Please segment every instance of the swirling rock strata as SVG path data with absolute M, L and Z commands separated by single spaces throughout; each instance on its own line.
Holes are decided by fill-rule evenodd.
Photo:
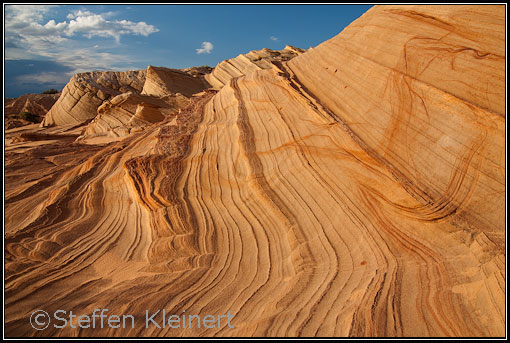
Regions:
M 207 91 L 194 97 L 180 114 L 104 147 L 68 143 L 73 127 L 45 129 L 39 133 L 62 135 L 61 141 L 11 143 L 6 151 L 5 324 L 7 336 L 306 336 L 505 336 L 505 133 L 504 88 L 505 6 L 376 6 L 334 38 L 289 61 L 272 61 L 272 67 L 228 80 L 219 92 Z M 111 314 L 132 314 L 138 319 L 134 328 L 59 329 L 33 330 L 27 321 L 34 308 L 52 313 L 59 308 L 89 315 L 97 308 L 108 308 Z M 164 308 L 167 314 L 234 315 L 231 327 L 145 327 L 145 315 Z
M 124 137 L 133 131 L 141 129 L 148 125 L 162 121 L 168 116 L 189 105 L 189 98 L 179 94 L 159 98 L 145 95 L 129 92 L 124 93 L 104 102 L 97 110 L 97 116 L 85 127 L 82 137 L 87 138 L 101 136 L 108 136 L 115 139 Z
M 218 64 L 210 74 L 205 75 L 205 79 L 210 83 L 213 88 L 220 89 L 233 78 L 249 74 L 257 70 L 270 69 L 272 68 L 272 61 L 287 61 L 303 53 L 305 50 L 288 45 L 282 50 L 272 50 L 267 48 L 259 50 L 253 50 L 246 54 L 241 54 L 234 58 L 223 61 Z
M 202 74 L 194 72 L 187 72 L 176 69 L 172 69 L 161 67 L 148 66 L 147 71 L 147 76 L 143 87 L 142 94 L 156 96 L 164 96 L 178 93 L 189 97 L 209 87 Z
M 145 82 L 146 70 L 140 70 L 138 71 L 116 72 L 92 72 L 76 74 L 64 88 L 59 99 L 47 114 L 41 125 L 45 126 L 75 124 L 79 124 L 95 117 L 98 107 L 106 100 L 117 95 L 127 92 L 141 92 Z
M 122 72 L 96 72 L 76 74 L 64 88 L 62 96 L 47 114 L 41 126 L 66 125 L 73 125 L 85 124 L 90 121 L 85 129 L 81 138 L 92 138 L 105 135 L 114 139 L 128 135 L 135 128 L 142 128 L 149 124 L 163 120 L 165 116 L 186 106 L 189 102 L 189 97 L 209 87 L 203 76 L 211 71 L 209 67 L 197 67 L 181 70 L 149 66 L 146 70 Z

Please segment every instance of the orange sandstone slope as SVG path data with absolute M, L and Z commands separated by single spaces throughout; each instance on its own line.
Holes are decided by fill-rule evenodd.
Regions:
M 5 101 L 4 112 L 5 110 L 5 115 L 14 115 L 24 111 L 43 117 L 49 110 L 59 97 L 61 93 L 56 93 L 54 94 L 25 94 L 20 96 L 16 98 L 7 98 Z
M 23 149 L 14 145 L 6 151 L 6 252 L 5 327 L 8 336 L 456 336 L 503 336 L 505 332 L 505 105 L 505 6 L 375 6 L 334 38 L 288 61 L 275 61 L 272 68 L 230 79 L 218 92 L 210 90 L 191 98 L 191 104 L 177 116 L 101 148 L 67 143 L 69 136 Z M 97 308 L 107 308 L 111 314 L 135 315 L 135 327 L 82 329 L 48 327 L 45 331 L 34 331 L 27 322 L 31 312 L 39 308 L 51 313 L 59 309 L 90 315 Z M 233 315 L 232 327 L 198 328 L 145 327 L 145 315 L 164 308 L 167 314 Z M 35 162 L 44 175 L 37 178 L 27 160 Z M 55 136 L 66 130 L 50 127 Z M 32 171 L 28 178 L 18 174 L 24 170 Z
M 215 89 L 221 89 L 232 78 L 246 75 L 258 70 L 266 69 L 270 69 L 273 67 L 271 61 L 287 61 L 305 52 L 305 50 L 288 45 L 284 49 L 280 50 L 264 49 L 251 51 L 245 54 L 241 54 L 234 58 L 220 62 L 209 74 L 205 75 L 205 78 L 210 85 Z
M 43 118 L 60 96 L 59 92 L 54 94 L 25 94 L 15 98 L 6 98 L 4 102 L 4 108 L 5 128 L 8 129 L 29 124 L 29 122 L 20 118 L 19 114 L 23 112 L 28 112 L 35 115 L 38 122 L 41 122 Z
M 61 96 L 48 113 L 41 126 L 46 127 L 55 125 L 59 126 L 73 124 L 78 125 L 95 118 L 99 107 L 106 103 L 119 103 L 118 99 L 114 100 L 116 96 L 129 97 L 128 93 L 136 95 L 144 95 L 152 97 L 156 101 L 161 97 L 172 95 L 190 96 L 201 91 L 209 86 L 202 75 L 208 72 L 207 68 L 191 68 L 187 70 L 181 70 L 149 66 L 146 70 L 115 72 L 110 71 L 102 72 L 96 71 L 76 74 L 64 88 Z M 108 119 L 115 120 L 115 116 Z M 117 127 L 108 127 L 109 130 Z M 172 103 L 165 107 L 171 107 Z
M 95 117 L 97 108 L 106 100 L 122 93 L 132 91 L 137 92 L 141 92 L 144 84 L 146 73 L 145 69 L 136 71 L 118 72 L 109 71 L 103 72 L 99 71 L 75 74 L 65 86 L 59 99 L 47 114 L 40 126 L 47 126 L 73 124 L 79 124 Z

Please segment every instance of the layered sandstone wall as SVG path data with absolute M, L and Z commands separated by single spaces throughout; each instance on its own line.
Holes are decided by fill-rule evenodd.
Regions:
M 233 78 L 249 74 L 257 70 L 270 69 L 272 68 L 272 61 L 287 61 L 303 53 L 305 50 L 288 45 L 284 49 L 280 50 L 263 49 L 259 50 L 253 50 L 246 54 L 241 54 L 234 58 L 223 61 L 218 64 L 211 73 L 205 76 L 206 79 L 214 89 L 220 89 Z
M 140 70 L 138 71 L 116 72 L 92 72 L 76 74 L 63 89 L 62 94 L 59 99 L 47 114 L 41 125 L 45 126 L 75 124 L 81 123 L 95 117 L 97 109 L 104 101 L 117 95 L 130 91 L 141 92 L 145 82 L 146 70 Z
M 21 135 L 6 151 L 5 282 L 5 328 L 8 336 L 159 336 L 330 337 L 334 336 L 379 337 L 502 337 L 505 333 L 505 70 L 505 6 L 401 6 L 375 6 L 337 36 L 290 60 L 270 60 L 270 65 L 241 73 L 226 71 L 225 77 L 216 77 L 219 91 L 209 90 L 188 97 L 188 105 L 179 112 L 107 146 L 83 145 L 73 140 L 77 132 L 59 126 Z M 131 314 L 143 322 L 134 327 L 82 329 L 71 328 L 36 331 L 26 321 L 35 307 L 52 312 L 63 308 L 90 315 L 99 305 L 116 314 Z M 233 315 L 232 327 L 145 327 L 142 319 L 162 308 L 168 314 Z M 116 118 L 152 118 L 157 105 L 138 95 L 115 97 L 100 110 L 112 114 L 105 127 Z M 152 105 L 139 111 L 140 101 Z M 245 58 L 238 58 L 239 71 Z M 11 132 L 6 141 L 16 140 Z

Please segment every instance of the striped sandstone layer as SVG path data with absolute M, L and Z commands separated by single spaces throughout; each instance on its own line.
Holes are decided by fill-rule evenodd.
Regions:
M 162 97 L 158 97 L 150 96 L 130 92 L 124 93 L 104 102 L 97 110 L 97 114 L 93 120 L 86 126 L 80 139 L 86 139 L 94 137 L 109 137 L 109 141 L 121 139 L 128 135 L 134 131 L 141 130 L 147 126 L 164 120 L 169 115 L 176 114 L 179 109 L 186 107 L 189 103 L 189 98 L 180 94 L 173 94 Z
M 112 100 L 116 97 L 128 93 L 139 95 L 152 96 L 157 103 L 158 98 L 169 96 L 185 96 L 189 98 L 192 94 L 200 92 L 209 87 L 203 76 L 206 71 L 198 70 L 200 68 L 191 68 L 185 71 L 160 67 L 149 66 L 146 70 L 119 72 L 92 72 L 76 74 L 64 88 L 61 96 L 46 116 L 42 124 L 43 127 L 59 125 L 81 124 L 95 118 L 101 105 L 107 102 L 111 105 L 117 103 L 120 99 Z M 168 106 L 172 106 L 175 101 L 171 100 Z
M 58 125 L 79 124 L 95 117 L 97 109 L 104 101 L 114 96 L 130 91 L 137 92 L 141 92 L 145 81 L 146 70 L 137 70 L 139 71 L 115 72 L 90 72 L 77 74 L 71 78 L 62 91 L 61 95 L 53 107 L 50 109 L 41 125 L 44 127 Z
M 259 50 L 253 50 L 246 54 L 241 54 L 234 58 L 223 61 L 218 64 L 211 73 L 206 75 L 205 78 L 210 85 L 215 89 L 220 89 L 233 78 L 249 74 L 257 70 L 270 69 L 272 68 L 272 61 L 287 61 L 305 52 L 305 50 L 288 45 L 283 50 L 274 50 L 266 48 Z
M 218 91 L 209 90 L 190 98 L 190 104 L 177 115 L 104 147 L 73 142 L 74 127 L 37 128 L 31 135 L 21 130 L 6 133 L 5 326 L 7 336 L 344 336 L 505 336 L 505 6 L 427 6 L 375 6 L 337 36 L 289 61 L 271 61 L 271 67 L 228 79 Z M 51 326 L 36 332 L 27 319 L 36 308 L 52 313 L 59 309 L 90 315 L 97 308 L 107 308 L 110 314 L 131 314 L 137 319 L 133 328 L 58 329 Z M 232 326 L 180 328 L 145 326 L 146 309 L 151 314 L 163 308 L 169 314 L 233 315 Z

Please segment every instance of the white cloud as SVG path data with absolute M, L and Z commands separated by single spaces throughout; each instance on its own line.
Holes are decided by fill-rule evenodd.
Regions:
M 94 13 L 84 8 L 70 12 L 61 23 L 52 18 L 58 5 L 5 5 L 4 23 L 5 55 L 5 60 L 23 60 L 27 59 L 55 61 L 60 64 L 68 66 L 74 70 L 66 75 L 67 81 L 74 73 L 92 70 L 120 70 L 123 66 L 134 62 L 131 57 L 122 55 L 118 53 L 109 53 L 96 50 L 99 46 L 97 41 L 88 42 L 78 37 L 84 37 L 91 38 L 96 37 L 113 38 L 119 43 L 122 36 L 133 35 L 146 36 L 159 31 L 159 29 L 142 21 L 138 22 L 113 18 L 120 14 L 116 12 Z M 62 81 L 63 75 L 47 74 L 33 74 L 17 80 L 21 82 L 53 82 Z
M 196 49 L 197 54 L 201 54 L 205 53 L 210 54 L 214 47 L 212 43 L 210 42 L 205 41 L 203 42 L 202 43 L 202 48 L 198 49 Z
M 70 13 L 65 17 L 68 19 L 74 19 L 78 17 L 86 16 L 90 16 L 94 14 L 93 13 L 87 10 L 76 10 Z
M 31 20 L 39 21 L 43 19 L 44 15 L 48 13 L 52 9 L 58 7 L 58 5 L 6 5 L 5 7 L 7 20 L 8 19 L 16 18 L 19 22 Z
M 76 10 L 66 15 L 70 22 L 65 21 L 58 23 L 52 19 L 48 21 L 44 24 L 44 17 L 48 15 L 51 9 L 55 7 L 50 5 L 35 5 L 31 6 L 21 5 L 6 5 L 5 25 L 6 39 L 12 46 L 23 46 L 29 49 L 35 44 L 43 42 L 61 43 L 78 34 L 91 38 L 95 36 L 102 37 L 113 37 L 118 43 L 122 35 L 139 35 L 146 36 L 159 31 L 159 29 L 142 21 L 140 22 L 134 22 L 126 20 L 108 20 L 115 13 L 111 12 L 96 14 L 86 10 Z
M 273 41 L 279 41 L 279 38 L 274 36 L 272 36 L 269 38 Z
M 130 35 L 128 34 L 147 36 L 160 30 L 157 28 L 142 21 L 138 23 L 126 20 L 120 20 L 112 21 L 105 19 L 105 16 L 100 14 L 94 14 L 88 11 L 84 12 L 79 11 L 69 23 L 65 33 L 67 36 L 72 36 L 76 33 L 81 33 L 88 38 L 92 38 L 93 36 L 106 37 L 113 37 L 118 43 L 121 35 Z

